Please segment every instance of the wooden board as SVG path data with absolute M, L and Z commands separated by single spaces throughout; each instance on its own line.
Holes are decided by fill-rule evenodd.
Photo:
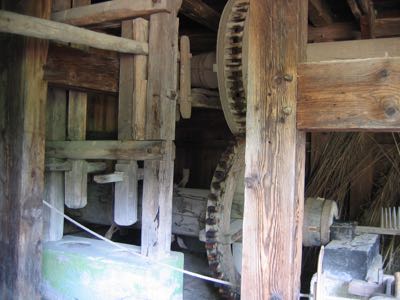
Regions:
M 250 3 L 248 56 L 252 58 L 248 63 L 246 136 L 245 206 L 244 212 L 241 298 L 246 299 L 298 299 L 300 290 L 299 281 L 301 269 L 301 231 L 303 210 L 302 197 L 304 190 L 304 174 L 301 168 L 304 164 L 305 146 L 304 135 L 296 131 L 296 105 L 297 87 L 296 74 L 297 62 L 305 57 L 307 13 L 307 1 L 298 0 L 294 1 L 252 0 Z
M 1 90 L 0 95 L 0 148 L 2 155 L 0 155 L 0 255 L 1 259 L 0 278 L 0 299 L 41 299 L 41 282 L 42 266 L 41 262 L 42 242 L 42 223 L 44 184 L 45 107 L 47 92 L 47 84 L 43 79 L 43 66 L 46 60 L 48 43 L 40 40 L 2 35 L 0 53 L 2 58 L 0 73 Z M 2 2 L 2 8 L 36 16 L 40 18 L 46 18 L 50 17 L 51 1 L 47 0 L 23 1 L 23 5 L 16 1 L 8 0 Z
M 60 11 L 52 14 L 51 18 L 52 20 L 78 26 L 84 26 L 101 23 L 125 20 L 139 17 L 148 16 L 155 13 L 163 12 L 167 12 L 166 4 L 165 0 L 160 1 L 146 0 L 137 0 L 133 1 L 129 0 L 113 0 L 81 7 Z
M 9 33 L 61 42 L 78 44 L 106 50 L 115 51 L 123 53 L 140 54 L 148 54 L 148 47 L 147 43 L 139 42 L 89 30 L 65 24 L 34 17 L 18 14 L 11 12 L 0 10 L 0 32 Z
M 145 160 L 162 159 L 166 151 L 166 146 L 165 142 L 159 141 L 51 141 L 46 144 L 46 156 L 52 158 L 84 159 L 102 159 L 115 160 L 119 159 L 128 160 L 132 159 L 137 160 Z
M 374 58 L 368 59 L 300 64 L 299 69 L 299 92 L 297 118 L 297 125 L 300 130 L 351 131 L 367 130 L 372 131 L 400 131 L 400 96 L 399 92 L 400 72 L 400 58 Z

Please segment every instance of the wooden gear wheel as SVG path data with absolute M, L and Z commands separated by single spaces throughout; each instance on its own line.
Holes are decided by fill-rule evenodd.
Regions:
M 218 32 L 217 47 L 217 71 L 219 94 L 223 111 L 229 127 L 233 134 L 245 134 L 246 112 L 246 93 L 245 89 L 247 74 L 245 69 L 247 56 L 245 48 L 247 37 L 246 22 L 249 5 L 249 0 L 229 0 L 225 7 L 220 20 Z
M 236 142 L 229 146 L 222 156 L 216 168 L 211 184 L 210 192 L 207 204 L 205 232 L 206 249 L 210 268 L 214 277 L 233 283 L 237 287 L 221 287 L 220 292 L 225 298 L 232 299 L 240 299 L 240 293 L 241 251 L 242 246 L 241 241 L 244 195 L 244 163 L 245 143 L 245 139 L 238 139 Z

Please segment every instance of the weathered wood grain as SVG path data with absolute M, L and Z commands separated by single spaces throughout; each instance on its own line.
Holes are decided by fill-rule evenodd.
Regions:
M 115 167 L 116 172 L 121 172 L 123 175 L 123 180 L 115 183 L 114 210 L 114 220 L 116 224 L 124 226 L 128 226 L 134 224 L 138 219 L 138 166 L 136 161 L 120 161 Z
M 46 144 L 46 156 L 53 158 L 84 159 L 99 159 L 116 160 L 120 159 L 125 160 L 146 160 L 163 159 L 167 146 L 165 142 L 159 141 L 51 141 Z
M 47 84 L 43 79 L 43 66 L 46 60 L 48 43 L 40 40 L 3 35 L 0 50 L 1 57 L 0 80 L 2 88 L 0 94 L 0 240 L 0 299 L 41 299 L 41 275 L 42 229 L 44 178 L 45 113 L 47 90 Z M 2 2 L 2 8 L 36 16 L 40 18 L 46 18 L 50 17 L 51 1 L 47 0 L 26 1 L 15 1 L 7 0 Z
M 87 183 L 88 163 L 84 161 L 71 160 L 72 170 L 65 173 L 65 204 L 67 207 L 76 209 L 86 206 L 87 202 Z M 68 112 L 67 135 L 68 140 L 86 140 L 87 109 L 87 94 L 80 91 L 70 90 L 68 100 Z M 72 0 L 72 6 L 75 7 L 90 4 L 90 0 Z M 83 47 L 78 45 L 77 45 L 77 47 Z
M 74 91 L 69 91 L 68 104 L 68 124 L 67 128 L 68 136 L 68 140 L 86 140 L 86 130 L 87 108 L 87 94 L 85 93 Z
M 57 140 L 63 140 L 66 138 L 67 102 L 67 95 L 66 91 L 55 88 L 56 89 L 49 89 L 47 97 L 46 118 L 46 141 Z M 61 211 L 64 211 L 64 172 L 48 172 L 46 167 L 45 180 L 45 197 L 46 201 L 54 206 Z M 64 218 L 58 214 L 51 210 L 44 208 L 43 215 L 43 241 L 53 241 L 60 240 L 63 235 Z M 64 161 L 57 159 L 46 159 L 46 164 L 52 164 L 61 163 Z
M 300 64 L 299 69 L 299 92 L 297 118 L 297 125 L 300 130 L 353 131 L 363 130 L 374 131 L 400 131 L 400 96 L 399 92 L 400 72 L 400 58 L 396 57 L 388 58 L 379 58 Z
M 383 18 L 381 19 L 375 19 L 374 26 L 374 35 L 377 37 L 382 37 L 395 36 L 400 34 L 400 18 Z
M 337 40 L 345 40 L 360 39 L 360 32 L 356 23 L 334 23 L 329 25 L 318 27 L 308 26 L 308 42 L 313 42 L 317 43 L 324 42 L 329 42 Z
M 187 17 L 208 28 L 214 31 L 218 31 L 219 22 L 220 14 L 201 0 L 183 0 L 180 12 Z
M 245 204 L 244 209 L 242 275 L 241 296 L 245 299 L 299 299 L 299 282 L 301 259 L 301 233 L 299 229 L 302 225 L 302 197 L 304 184 L 302 167 L 304 163 L 304 136 L 296 131 L 296 103 L 297 89 L 296 70 L 298 61 L 305 57 L 306 15 L 307 1 L 290 1 L 250 0 L 248 56 L 252 58 L 248 63 L 246 135 Z
M 162 13 L 150 16 L 149 35 L 148 82 L 146 116 L 146 139 L 162 139 L 168 145 L 165 158 L 158 161 L 145 161 L 144 166 L 143 197 L 142 229 L 141 242 L 141 253 L 147 255 L 163 255 L 170 251 L 171 238 L 172 206 L 173 173 L 174 165 L 173 141 L 175 137 L 175 123 L 177 87 L 178 33 L 177 12 L 181 4 L 181 0 L 167 0 L 167 4 L 171 11 L 170 14 Z
M 45 78 L 50 85 L 86 91 L 95 91 L 116 94 L 119 89 L 118 85 L 119 75 L 119 57 L 113 52 L 106 51 L 82 50 L 62 45 L 53 44 L 51 43 L 49 47 L 49 54 L 45 70 Z M 379 39 L 379 43 L 375 40 L 365 40 L 319 43 L 307 44 L 307 61 L 311 62 L 346 59 L 369 58 L 387 56 L 400 56 L 400 38 L 387 38 L 385 39 Z M 193 97 L 192 107 L 205 105 L 204 101 L 198 104 L 196 102 L 197 97 Z M 142 82 L 142 88 L 146 87 L 146 82 Z M 143 112 L 147 108 L 135 110 Z M 146 114 L 139 113 L 144 119 Z
M 309 4 L 308 13 L 308 17 L 313 25 L 317 27 L 324 26 L 334 23 L 333 22 L 332 14 L 325 0 L 310 0 L 308 6 Z
M 85 91 L 93 91 L 109 93 L 118 93 L 119 66 L 119 56 L 114 52 L 102 52 L 91 49 L 86 50 L 78 49 L 64 45 L 50 43 L 48 59 L 45 68 L 44 77 L 50 85 L 70 89 Z
M 190 46 L 190 42 L 188 36 L 181 36 L 180 41 L 180 69 L 179 102 L 180 113 L 184 119 L 189 119 L 191 116 L 191 100 L 190 96 L 191 92 L 191 67 Z
M 138 136 L 144 138 L 144 120 L 146 104 L 146 87 L 141 86 L 143 82 L 146 82 L 147 70 L 147 57 L 143 56 L 121 55 L 120 60 L 119 104 L 118 119 L 118 140 L 135 140 Z M 116 166 L 116 171 L 123 172 L 123 181 L 115 183 L 114 212 L 114 220 L 117 224 L 126 226 L 134 224 L 138 219 L 138 191 L 137 187 L 138 175 L 138 169 L 137 162 L 133 160 L 129 161 L 123 161 L 119 160 Z M 139 19 L 122 22 L 122 31 L 121 33 L 124 38 L 137 39 L 144 42 L 148 42 L 148 21 L 140 18 Z M 141 130 L 138 135 L 137 129 Z
M 14 13 L 8 11 L 0 10 L 0 32 L 3 32 L 15 34 L 66 43 L 73 43 L 88 46 L 95 48 L 125 53 L 140 54 L 148 54 L 148 47 L 147 43 L 139 42 L 89 30 L 70 25 L 33 17 Z
M 141 17 L 148 16 L 155 13 L 163 12 L 167 12 L 165 0 L 160 1 L 144 0 L 137 0 L 133 1 L 129 0 L 113 0 L 85 6 L 77 8 L 73 8 L 53 13 L 51 17 L 52 20 L 78 26 L 84 26 L 108 22 L 119 21 Z
M 307 45 L 307 62 L 337 61 L 341 60 L 388 57 L 400 57 L 400 38 L 396 37 L 397 38 L 388 38 L 376 40 L 377 39 L 360 40 L 317 43 L 312 43 Z

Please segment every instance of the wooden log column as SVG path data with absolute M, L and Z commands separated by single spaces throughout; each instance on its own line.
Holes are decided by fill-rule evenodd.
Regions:
M 172 217 L 172 198 L 174 158 L 173 142 L 175 135 L 175 121 L 177 90 L 177 67 L 178 45 L 178 27 L 177 12 L 181 4 L 181 0 L 167 0 L 167 6 L 170 13 L 159 13 L 150 17 L 148 68 L 148 79 L 146 109 L 146 139 L 150 140 L 159 139 L 167 141 L 166 158 L 158 161 L 145 161 L 144 166 L 143 204 L 142 219 L 142 236 L 141 241 L 142 253 L 146 255 L 161 255 L 170 252 Z
M 242 299 L 298 299 L 301 258 L 301 232 L 303 212 L 305 142 L 304 134 L 296 130 L 297 67 L 298 61 L 305 58 L 307 23 L 307 1 L 301 0 L 292 1 L 252 0 L 250 4 L 248 58 L 248 87 L 246 133 L 245 207 L 244 211 L 243 240 L 242 281 L 241 291 Z
M 42 232 L 42 208 L 44 177 L 45 110 L 47 84 L 43 79 L 43 66 L 46 60 L 48 45 L 47 41 L 21 37 L 0 35 L 1 45 L 0 49 L 3 65 L 0 66 L 1 89 L 0 96 L 0 248 L 0 299 L 40 299 Z M 7 0 L 2 2 L 1 8 L 46 19 L 50 16 L 51 0 L 34 0 L 16 1 Z

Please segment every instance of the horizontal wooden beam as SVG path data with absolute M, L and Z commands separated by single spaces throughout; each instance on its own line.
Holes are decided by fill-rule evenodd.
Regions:
M 381 58 L 362 59 L 339 61 L 332 61 L 300 64 L 298 71 L 298 84 L 299 90 L 297 108 L 297 129 L 312 131 L 400 131 L 400 57 L 385 57 Z
M 395 36 L 400 34 L 400 18 L 382 18 L 380 19 L 375 19 L 373 30 L 374 35 L 377 37 L 382 37 Z
M 0 32 L 16 34 L 31 37 L 50 40 L 67 43 L 71 43 L 89 46 L 95 48 L 125 53 L 136 54 L 148 54 L 148 44 L 146 43 L 118 37 L 81 28 L 70 25 L 38 18 L 6 11 L 0 9 Z
M 164 157 L 166 147 L 170 144 L 162 141 L 51 141 L 46 143 L 46 157 L 51 158 L 85 159 L 96 159 L 119 160 L 162 160 Z
M 358 59 L 371 58 L 394 57 L 400 57 L 400 38 L 386 38 L 378 40 L 374 39 L 346 41 L 319 43 L 312 43 L 307 45 L 307 62 L 314 62 L 338 60 Z
M 72 89 L 87 91 L 95 91 L 114 94 L 118 92 L 119 72 L 119 55 L 113 52 L 90 49 L 86 50 L 78 49 L 63 45 L 55 44 L 50 44 L 48 58 L 45 68 L 44 78 L 48 81 L 50 85 Z M 307 45 L 307 62 L 313 62 L 347 59 L 368 58 L 372 58 L 388 56 L 392 57 L 396 56 L 400 56 L 400 38 L 387 38 L 376 40 L 372 39 L 368 40 L 363 40 L 321 43 L 312 43 Z M 193 107 L 196 107 L 198 98 L 198 107 L 209 106 L 203 99 L 195 96 L 193 99 Z M 211 106 L 215 107 L 213 100 Z
M 44 70 L 44 79 L 48 81 L 50 85 L 70 89 L 86 91 L 94 91 L 106 93 L 118 93 L 119 66 L 119 56 L 114 52 L 98 51 L 91 49 L 86 50 L 74 48 L 65 45 L 55 44 L 51 43 L 49 47 L 49 55 Z
M 84 26 L 108 22 L 118 21 L 148 16 L 155 13 L 164 12 L 168 12 L 165 1 L 141 0 L 113 0 L 94 4 L 73 8 L 53 13 L 51 19 L 55 21 L 78 26 Z

